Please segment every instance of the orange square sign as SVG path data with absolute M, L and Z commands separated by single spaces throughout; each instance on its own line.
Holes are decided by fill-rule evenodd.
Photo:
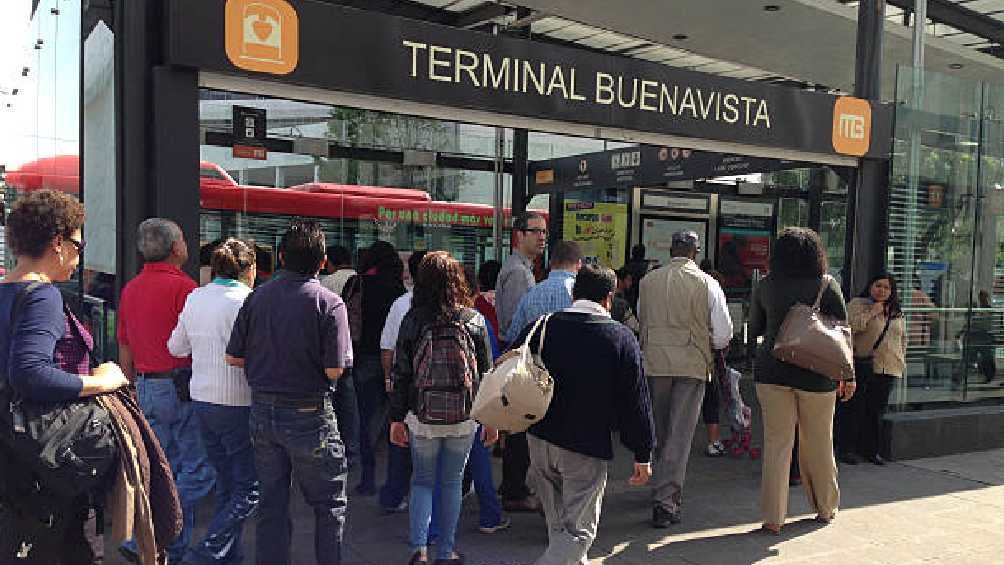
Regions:
M 871 107 L 868 101 L 858 98 L 845 96 L 837 98 L 834 108 L 833 115 L 832 144 L 834 149 L 837 153 L 861 157 L 868 152 L 870 144 L 872 117 Z
M 250 71 L 281 75 L 291 73 L 297 67 L 299 41 L 298 16 L 294 7 L 285 0 L 227 0 L 225 7 L 225 43 L 227 56 L 236 67 Z

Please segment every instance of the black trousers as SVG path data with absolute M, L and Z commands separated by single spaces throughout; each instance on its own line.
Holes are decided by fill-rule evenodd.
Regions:
M 896 377 L 884 374 L 876 374 L 870 371 L 858 371 L 857 384 L 857 391 L 850 401 L 838 405 L 837 413 L 838 435 L 837 448 L 839 453 L 857 453 L 867 458 L 878 454 L 882 419 L 885 412 L 894 382 Z
M 527 440 L 525 433 L 509 434 L 505 439 L 503 454 L 502 482 L 499 490 L 502 500 L 516 500 L 523 499 L 532 494 L 526 483 L 527 474 L 530 464 L 530 458 Z
M 51 524 L 42 522 L 37 513 L 29 509 L 17 510 L 0 502 L 0 563 L 51 565 L 92 565 L 103 563 L 103 538 L 98 532 L 96 513 L 89 508 L 85 498 L 68 504 L 63 508 L 52 511 L 53 519 Z

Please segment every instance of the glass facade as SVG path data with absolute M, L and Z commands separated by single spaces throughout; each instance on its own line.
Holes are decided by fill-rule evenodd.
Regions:
M 1004 396 L 996 371 L 1004 354 L 1004 199 L 1004 146 L 1000 120 L 1001 86 L 962 80 L 928 71 L 916 78 L 911 68 L 900 68 L 897 80 L 897 104 L 890 184 L 888 259 L 889 270 L 899 279 L 900 294 L 905 306 L 909 338 L 907 374 L 894 400 L 902 408 L 969 402 L 999 402 Z

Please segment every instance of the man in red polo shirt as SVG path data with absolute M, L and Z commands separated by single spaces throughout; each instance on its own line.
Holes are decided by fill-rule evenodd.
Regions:
M 184 525 L 181 535 L 168 549 L 169 564 L 181 563 L 191 541 L 197 504 L 212 489 L 215 477 L 213 469 L 208 463 L 199 428 L 187 392 L 187 384 L 191 375 L 191 360 L 175 358 L 167 350 L 167 341 L 176 325 L 189 293 L 198 285 L 179 268 L 188 260 L 187 245 L 181 230 L 174 222 L 160 218 L 151 218 L 142 222 L 138 229 L 137 246 L 145 261 L 142 271 L 123 288 L 120 299 L 118 317 L 119 362 L 126 375 L 136 383 L 139 403 L 171 463 L 183 509 Z M 136 545 L 130 540 L 119 549 L 122 555 L 137 563 Z

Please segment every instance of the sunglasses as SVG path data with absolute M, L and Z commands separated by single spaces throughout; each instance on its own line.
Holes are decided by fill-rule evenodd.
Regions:
M 84 249 L 86 245 L 86 242 L 82 240 L 78 241 L 71 238 L 66 238 L 65 240 L 73 245 L 78 253 L 79 254 L 83 253 Z

